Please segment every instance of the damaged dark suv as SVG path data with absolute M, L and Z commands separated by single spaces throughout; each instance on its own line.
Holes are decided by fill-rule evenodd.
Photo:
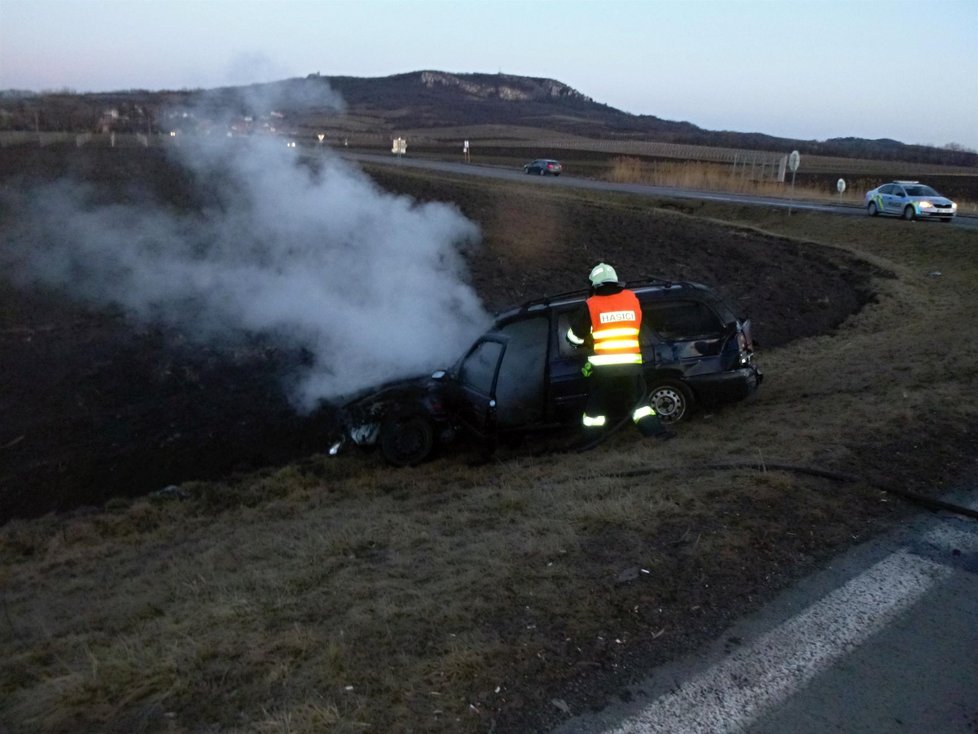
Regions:
M 395 382 L 361 393 L 344 403 L 339 411 L 343 435 L 330 450 L 334 455 L 345 441 L 362 446 L 379 445 L 387 462 L 399 466 L 415 465 L 427 459 L 439 445 L 449 443 L 463 431 L 491 441 L 518 438 L 529 433 L 573 426 L 580 422 L 589 386 L 581 370 L 587 355 L 565 340 L 569 320 L 589 294 L 582 290 L 532 301 L 498 315 L 493 327 L 473 344 L 452 368 L 425 377 Z M 650 403 L 666 424 L 685 420 L 696 405 L 711 406 L 744 399 L 755 391 L 764 377 L 755 363 L 750 321 L 738 316 L 732 306 L 704 284 L 654 279 L 625 284 L 638 295 L 643 313 L 640 338 Z

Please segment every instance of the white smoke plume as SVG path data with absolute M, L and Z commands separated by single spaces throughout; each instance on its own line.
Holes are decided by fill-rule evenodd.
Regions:
M 312 362 L 290 378 L 293 401 L 299 409 L 313 409 L 319 401 L 390 379 L 447 365 L 490 321 L 467 279 L 460 248 L 478 242 L 479 229 L 450 204 L 418 202 L 380 190 L 366 175 L 339 157 L 327 154 L 319 169 L 301 164 L 301 149 L 288 148 L 280 137 L 236 139 L 214 136 L 194 142 L 189 135 L 180 146 L 178 156 L 214 199 L 199 211 L 179 211 L 143 200 L 137 203 L 106 203 L 104 195 L 78 181 L 60 181 L 24 196 L 29 209 L 16 232 L 4 245 L 7 262 L 22 278 L 65 289 L 79 299 L 98 305 L 118 304 L 137 320 L 168 323 L 199 339 L 221 342 L 257 333 L 286 347 L 306 349 Z

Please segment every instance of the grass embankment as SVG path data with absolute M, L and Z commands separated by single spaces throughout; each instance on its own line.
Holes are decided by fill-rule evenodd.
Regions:
M 957 202 L 959 215 L 978 216 L 978 173 L 968 173 L 954 168 L 952 172 L 938 172 L 900 161 L 884 164 L 881 171 L 868 171 L 857 162 L 840 159 L 837 171 L 823 166 L 813 171 L 803 166 L 796 175 L 795 186 L 791 185 L 792 173 L 786 172 L 786 182 L 774 181 L 775 165 L 740 161 L 736 164 L 693 160 L 618 155 L 596 151 L 556 150 L 540 152 L 498 149 L 480 150 L 471 159 L 473 163 L 499 166 L 519 170 L 523 164 L 536 157 L 554 157 L 561 160 L 565 175 L 592 178 L 614 182 L 728 193 L 863 207 L 866 192 L 894 179 L 919 179 Z M 463 157 L 454 149 L 418 148 L 411 155 L 459 162 Z M 846 190 L 840 195 L 836 188 L 839 177 L 845 180 Z
M 770 164 L 766 167 L 746 165 L 737 166 L 696 161 L 644 160 L 632 157 L 617 157 L 609 161 L 606 170 L 591 173 L 603 179 L 619 183 L 634 183 L 675 188 L 722 192 L 785 199 L 790 199 L 864 207 L 866 192 L 879 186 L 891 178 L 842 171 L 834 176 L 822 174 L 810 175 L 803 170 L 795 185 L 791 184 L 792 174 L 788 172 L 784 183 L 773 180 L 774 171 Z M 978 215 L 978 202 L 955 195 L 960 215 Z M 837 176 L 844 178 L 846 185 L 845 191 L 839 194 L 836 189 Z M 973 181 L 976 177 L 959 177 Z M 921 180 L 928 182 L 927 176 L 922 175 Z
M 534 731 L 602 696 L 631 674 L 689 649 L 839 548 L 869 535 L 907 510 L 894 499 L 867 485 L 848 486 L 772 471 L 712 471 L 704 465 L 721 461 L 785 462 L 839 469 L 936 493 L 969 467 L 978 411 L 978 344 L 972 336 L 978 313 L 978 235 L 951 227 L 696 205 L 697 213 L 851 251 L 879 265 L 878 298 L 832 335 L 806 339 L 760 355 L 768 378 L 758 399 L 691 422 L 668 444 L 645 443 L 626 432 L 584 456 L 504 451 L 489 466 L 469 466 L 464 457 L 445 457 L 413 470 L 389 471 L 372 456 L 318 457 L 280 470 L 187 487 L 189 502 L 116 501 L 104 512 L 13 522 L 0 529 L 0 719 L 13 731 L 487 731 Z M 637 200 L 592 197 L 626 212 Z M 616 477 L 616 471 L 659 467 L 649 476 Z

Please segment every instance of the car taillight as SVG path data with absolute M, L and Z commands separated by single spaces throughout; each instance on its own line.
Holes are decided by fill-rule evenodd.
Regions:
M 751 354 L 746 337 L 742 332 L 737 334 L 738 355 L 738 359 L 741 366 L 746 366 L 750 364 L 751 360 Z

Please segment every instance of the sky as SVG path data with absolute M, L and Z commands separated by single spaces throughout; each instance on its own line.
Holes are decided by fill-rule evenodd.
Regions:
M 92 91 L 201 88 L 277 80 L 317 72 L 327 76 L 381 76 L 428 69 L 460 73 L 502 73 L 555 79 L 602 103 L 628 112 L 693 123 L 707 129 L 762 133 L 811 141 L 850 136 L 937 145 L 955 143 L 978 150 L 978 0 L 551 0 L 318 0 L 0 0 L 0 89 Z

